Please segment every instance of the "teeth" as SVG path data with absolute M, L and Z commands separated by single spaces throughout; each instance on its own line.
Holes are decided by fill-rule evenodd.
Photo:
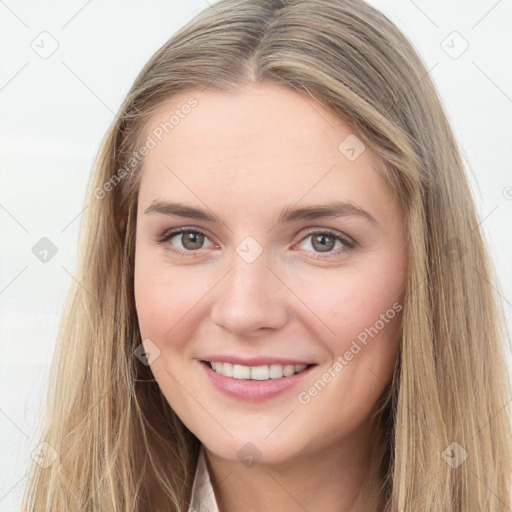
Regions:
M 278 364 L 266 365 L 252 367 L 235 364 L 211 361 L 210 363 L 214 371 L 228 377 L 239 379 L 264 380 L 281 378 L 284 376 L 290 376 L 303 370 L 308 366 L 306 365 L 282 365 Z

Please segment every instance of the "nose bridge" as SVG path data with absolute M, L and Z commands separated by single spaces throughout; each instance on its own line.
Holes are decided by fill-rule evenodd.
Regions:
M 271 263 L 268 251 L 264 251 L 262 246 L 251 237 L 248 237 L 238 245 L 230 260 L 232 270 L 227 277 L 227 283 L 225 283 L 224 292 L 225 296 L 236 300 L 240 306 L 244 303 L 251 302 L 253 308 L 259 303 L 263 304 L 271 290 L 275 290 L 277 285 L 276 281 L 276 277 L 270 270 Z
M 269 267 L 273 266 L 268 252 L 252 237 L 246 237 L 235 249 L 229 259 L 230 263 L 230 269 L 221 282 L 215 303 L 212 309 L 212 316 L 215 323 L 240 334 L 244 331 L 248 332 L 263 327 L 277 328 L 286 320 L 286 309 L 282 301 L 282 295 L 276 292 L 284 286 Z
M 275 277 L 269 268 L 272 264 L 268 251 L 264 251 L 262 246 L 252 237 L 248 237 L 236 247 L 236 254 L 233 254 L 231 261 L 232 269 L 230 279 L 230 288 L 235 292 L 244 295 L 251 292 L 251 290 L 265 292 L 269 283 Z

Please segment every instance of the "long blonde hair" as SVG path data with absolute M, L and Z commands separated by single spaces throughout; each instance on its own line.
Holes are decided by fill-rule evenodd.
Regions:
M 150 113 L 177 93 L 201 88 L 234 93 L 242 86 L 256 82 L 279 84 L 311 97 L 349 123 L 385 163 L 387 177 L 405 213 L 409 261 L 398 356 L 393 377 L 379 410 L 386 455 L 379 459 L 383 481 L 379 510 L 401 512 L 511 510 L 512 455 L 507 371 L 503 351 L 504 319 L 492 286 L 496 280 L 490 264 L 456 142 L 425 66 L 401 32 L 382 14 L 360 0 L 221 0 L 205 10 L 179 31 L 150 59 L 135 81 L 103 141 L 89 185 L 88 204 L 81 229 L 78 267 L 59 333 L 41 439 L 47 464 L 33 463 L 22 508 L 28 511 L 187 511 L 200 443 L 169 407 L 150 371 L 133 353 L 141 342 L 133 294 L 135 224 L 140 163 L 132 163 Z

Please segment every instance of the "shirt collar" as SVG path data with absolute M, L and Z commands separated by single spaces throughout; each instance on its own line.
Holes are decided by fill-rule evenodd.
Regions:
M 218 506 L 210 479 L 210 477 L 206 463 L 204 446 L 201 444 L 191 495 L 191 500 L 188 512 L 219 512 Z

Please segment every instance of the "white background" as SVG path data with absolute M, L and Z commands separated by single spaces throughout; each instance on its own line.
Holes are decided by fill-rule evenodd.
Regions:
M 137 2 L 105 0 L 43 2 L 0 0 L 0 121 L 0 221 L 1 237 L 0 266 L 0 434 L 0 511 L 19 510 L 31 452 L 35 447 L 50 363 L 64 301 L 73 278 L 77 252 L 77 238 L 90 171 L 102 137 L 139 70 L 153 53 L 179 28 L 208 5 L 206 0 Z M 512 78 L 510 56 L 512 45 L 512 4 L 511 0 L 451 1 L 374 1 L 369 2 L 387 14 L 409 37 L 425 61 L 437 85 L 465 159 L 479 214 L 500 279 L 500 292 L 510 328 L 512 296 L 512 188 L 511 156 L 512 136 Z M 48 237 L 58 249 L 56 255 L 45 264 L 35 257 L 31 248 L 43 237 Z M 59 48 L 45 60 L 32 49 L 45 37 L 45 48 L 50 48 L 52 37 Z M 466 44 L 470 45 L 459 58 L 453 58 Z

